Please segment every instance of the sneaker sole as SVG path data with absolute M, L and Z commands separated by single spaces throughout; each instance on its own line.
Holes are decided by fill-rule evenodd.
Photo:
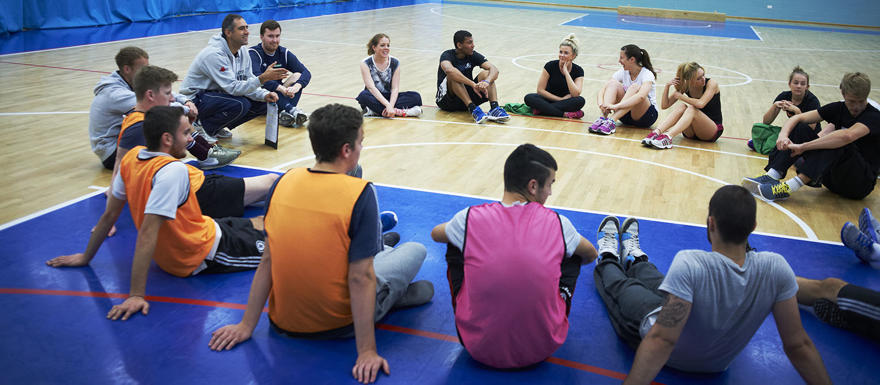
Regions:
M 508 117 L 496 117 L 488 116 L 487 119 L 494 122 L 499 123 L 505 123 L 509 121 L 511 119 Z
M 475 118 L 475 123 L 477 124 L 481 124 L 485 122 L 488 118 L 489 117 L 485 116 L 483 118 L 478 120 L 476 119 Z
M 756 196 L 764 199 L 760 192 L 759 186 L 761 186 L 757 182 L 747 178 L 743 178 L 741 182 L 741 186 L 747 189 L 751 193 Z
M 600 130 L 596 131 L 596 133 L 604 135 L 611 135 L 615 133 L 617 131 L 615 130 L 611 130 L 610 132 L 602 131 L 604 130 Z

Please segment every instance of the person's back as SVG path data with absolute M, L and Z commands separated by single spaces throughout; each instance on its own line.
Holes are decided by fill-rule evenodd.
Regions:
M 781 255 L 770 252 L 748 252 L 741 267 L 732 260 L 717 252 L 697 250 L 683 250 L 676 255 L 667 275 L 659 289 L 675 295 L 693 304 L 689 318 L 667 363 L 670 367 L 693 372 L 719 372 L 725 370 L 736 356 L 747 344 L 777 302 L 790 298 L 796 294 L 797 290 L 793 271 Z M 654 318 L 649 316 L 651 320 L 643 324 L 642 335 L 646 334 Z
M 273 284 L 269 298 L 269 316 L 273 323 L 285 331 L 296 333 L 315 333 L 340 328 L 353 323 L 347 278 L 349 261 L 348 252 L 352 241 L 349 237 L 354 208 L 368 181 L 343 174 L 322 172 L 301 168 L 290 171 L 280 178 L 272 193 L 275 198 L 269 201 L 265 222 L 268 243 L 273 255 Z
M 524 205 L 518 204 L 507 207 L 498 202 L 471 207 L 468 212 L 464 245 L 464 279 L 455 300 L 455 320 L 462 342 L 472 356 L 479 361 L 495 367 L 519 367 L 539 362 L 554 352 L 566 339 L 568 328 L 565 301 L 559 296 L 560 266 L 567 252 L 559 215 L 535 201 Z

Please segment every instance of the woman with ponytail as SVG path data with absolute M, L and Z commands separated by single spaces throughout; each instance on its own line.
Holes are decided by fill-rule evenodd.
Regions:
M 710 142 L 716 141 L 721 135 L 723 131 L 720 95 L 720 89 L 716 81 L 705 77 L 705 70 L 695 62 L 690 62 L 679 65 L 676 73 L 676 77 L 665 85 L 662 96 L 661 108 L 665 110 L 671 107 L 678 101 L 682 101 L 660 124 L 657 128 L 642 140 L 642 144 L 660 149 L 667 149 L 672 147 L 671 140 L 680 133 L 687 138 Z M 674 89 L 670 95 L 670 88 Z
M 559 46 L 559 54 L 558 59 L 546 63 L 538 81 L 537 92 L 526 95 L 524 99 L 526 105 L 531 106 L 533 115 L 542 115 L 580 119 L 584 115 L 581 109 L 585 103 L 584 98 L 580 96 L 582 88 L 584 72 L 582 68 L 572 62 L 578 56 L 578 41 L 574 34 L 570 34 L 562 40 Z
M 380 33 L 373 36 L 366 45 L 368 56 L 360 62 L 360 70 L 365 87 L 356 98 L 366 116 L 382 116 L 387 118 L 398 117 L 416 117 L 422 114 L 420 93 L 413 91 L 399 92 L 400 66 L 398 59 L 390 55 L 390 39 L 387 34 Z
M 622 47 L 619 56 L 619 62 L 622 68 L 613 74 L 611 79 L 603 86 L 598 95 L 597 102 L 601 115 L 589 128 L 590 132 L 608 135 L 613 134 L 616 129 L 615 121 L 619 120 L 624 124 L 644 128 L 650 127 L 656 120 L 658 115 L 655 96 L 654 86 L 656 75 L 647 52 L 635 45 L 630 44 Z

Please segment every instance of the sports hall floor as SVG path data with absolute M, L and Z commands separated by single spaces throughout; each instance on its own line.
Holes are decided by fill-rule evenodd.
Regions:
M 592 281 L 592 264 L 583 267 L 576 291 L 568 340 L 547 362 L 523 371 L 491 371 L 472 360 L 456 341 L 443 257 L 444 247 L 430 241 L 429 230 L 465 206 L 501 197 L 501 168 L 506 155 L 518 144 L 531 141 L 553 153 L 560 167 L 549 205 L 560 209 L 590 241 L 606 213 L 641 218 L 643 247 L 663 272 L 678 249 L 709 247 L 703 226 L 708 201 L 714 189 L 760 171 L 767 159 L 745 148 L 751 124 L 758 120 L 778 92 L 786 89 L 788 71 L 798 64 L 811 74 L 811 89 L 823 103 L 840 99 L 836 84 L 844 72 L 863 71 L 880 83 L 880 36 L 876 30 L 848 30 L 841 27 L 728 21 L 723 27 L 697 28 L 700 24 L 639 19 L 634 24 L 603 10 L 515 3 L 411 2 L 352 2 L 242 13 L 251 26 L 251 45 L 258 42 L 258 23 L 270 17 L 282 21 L 282 40 L 314 73 L 300 105 L 309 112 L 329 102 L 357 106 L 353 98 L 363 87 L 357 68 L 369 37 L 380 31 L 392 36 L 392 54 L 402 61 L 402 89 L 419 91 L 427 107 L 419 119 L 367 119 L 362 163 L 367 178 L 379 184 L 380 208 L 398 212 L 402 239 L 428 245 L 428 256 L 419 278 L 435 282 L 436 298 L 428 305 L 393 313 L 378 324 L 377 345 L 391 365 L 391 376 L 380 378 L 381 383 L 618 383 L 632 364 L 633 353 L 614 333 Z M 53 256 L 81 251 L 106 202 L 100 193 L 111 179 L 88 148 L 87 129 L 91 89 L 101 75 L 114 70 L 113 56 L 122 46 L 137 45 L 149 51 L 151 64 L 167 67 L 183 77 L 193 57 L 218 30 L 222 14 L 134 25 L 37 32 L 0 39 L 0 161 L 6 167 L 0 175 L 0 259 L 5 267 L 0 273 L 0 374 L 1 383 L 352 383 L 348 374 L 355 357 L 354 341 L 309 341 L 289 339 L 269 331 L 264 316 L 252 340 L 228 352 L 214 353 L 206 347 L 212 330 L 240 319 L 252 276 L 251 272 L 178 279 L 152 266 L 147 288 L 152 304 L 150 315 L 121 322 L 106 321 L 104 315 L 127 291 L 136 232 L 126 212 L 118 223 L 120 232 L 106 242 L 89 268 L 53 270 L 43 263 Z M 673 149 L 658 152 L 638 145 L 646 130 L 623 128 L 609 138 L 588 134 L 585 129 L 597 113 L 592 103 L 601 84 L 617 69 L 617 49 L 632 42 L 649 51 L 663 86 L 680 62 L 696 60 L 721 84 L 725 135 L 713 145 L 677 138 Z M 523 94 L 533 92 L 542 63 L 554 59 L 558 40 L 572 31 L 582 40 L 577 61 L 584 69 L 585 118 L 581 121 L 514 116 L 508 125 L 475 125 L 467 114 L 441 112 L 433 105 L 438 55 L 452 46 L 451 35 L 460 28 L 473 32 L 477 50 L 500 68 L 500 102 L 521 103 Z M 838 231 L 845 221 L 854 221 L 863 206 L 880 213 L 880 196 L 876 192 L 862 201 L 845 200 L 822 189 L 805 189 L 779 204 L 758 203 L 758 232 L 749 240 L 755 248 L 783 253 L 798 275 L 813 278 L 833 276 L 880 291 L 879 276 L 840 245 Z M 664 369 L 655 381 L 665 383 L 801 382 L 783 353 L 770 317 L 727 371 L 718 375 L 695 375 Z M 282 128 L 278 151 L 263 145 L 263 120 L 257 119 L 241 127 L 223 144 L 245 152 L 234 165 L 217 171 L 229 175 L 250 175 L 312 165 L 306 130 Z M 878 383 L 870 359 L 880 356 L 878 344 L 823 324 L 804 310 L 802 319 L 837 384 Z M 876 84 L 870 97 L 880 100 Z

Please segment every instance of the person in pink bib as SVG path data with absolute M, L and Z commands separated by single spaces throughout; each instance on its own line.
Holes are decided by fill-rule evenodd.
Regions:
M 581 265 L 597 259 L 597 252 L 593 245 L 578 233 L 569 219 L 544 206 L 555 180 L 557 165 L 555 159 L 547 152 L 531 144 L 522 144 L 506 160 L 504 170 L 504 193 L 501 201 L 473 206 L 460 211 L 448 222 L 437 225 L 430 234 L 435 241 L 447 243 L 447 277 L 450 284 L 456 326 L 461 342 L 473 358 L 486 365 L 497 368 L 517 368 L 532 365 L 545 360 L 565 341 L 569 327 L 568 314 Z

